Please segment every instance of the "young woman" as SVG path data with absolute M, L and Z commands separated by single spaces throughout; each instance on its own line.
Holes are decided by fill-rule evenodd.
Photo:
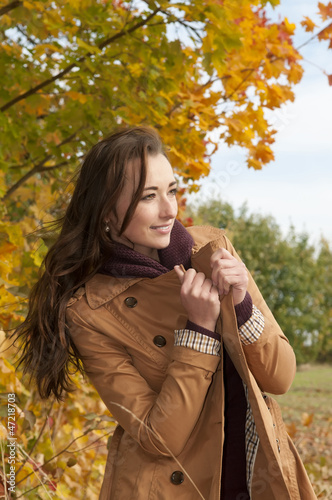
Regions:
M 29 315 L 18 331 L 25 343 L 21 361 L 34 374 L 42 398 L 54 394 L 57 398 L 70 389 L 70 361 L 86 372 L 109 410 L 119 423 L 111 442 L 100 500 L 199 500 L 274 500 L 316 499 L 299 457 L 286 432 L 276 403 L 264 391 L 280 395 L 289 389 L 295 373 L 295 359 L 293 351 L 269 310 L 252 278 L 222 230 L 210 227 L 185 228 L 177 221 L 176 180 L 158 135 L 152 128 L 137 127 L 117 132 L 94 146 L 84 160 L 70 204 L 64 217 L 61 234 L 45 259 L 45 272 L 32 292 Z

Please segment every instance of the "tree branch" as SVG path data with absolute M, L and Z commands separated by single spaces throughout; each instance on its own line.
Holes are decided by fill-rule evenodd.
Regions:
M 22 5 L 23 3 L 22 1 L 16 0 L 4 6 L 0 9 L 0 16 L 1 16 Z
M 21 28 L 17 23 L 16 28 L 34 47 L 37 45 L 37 42 L 36 42 L 23 31 L 23 29 L 21 29 Z
M 39 173 L 42 172 L 54 170 L 68 164 L 70 162 L 66 161 L 65 161 L 58 163 L 55 165 L 48 167 L 44 167 L 39 170 Z
M 199 31 L 203 32 L 203 30 L 195 27 L 191 26 L 181 19 L 172 14 L 168 12 L 163 10 L 164 11 L 160 11 L 164 14 L 169 18 L 171 22 L 178 23 L 184 27 L 184 28 L 193 32 L 198 39 L 202 42 L 203 42 L 203 40 L 201 34 L 200 35 Z
M 39 172 L 40 164 L 38 164 L 29 171 L 22 177 L 10 188 L 8 190 L 5 194 L 2 199 L 2 201 L 4 201 L 8 198 L 26 181 L 35 174 Z M 43 161 L 42 159 L 42 163 L 44 163 L 49 160 L 52 156 L 53 155 L 48 155 Z
M 34 94 L 39 90 L 52 83 L 60 79 L 69 73 L 81 63 L 85 60 L 93 55 L 90 51 L 88 53 L 80 57 L 76 62 L 71 64 L 66 68 L 57 74 L 34 87 L 24 93 L 17 96 L 13 99 L 1 107 L 0 111 L 4 112 L 18 102 L 25 99 L 30 96 Z M 160 6 L 151 13 L 151 14 L 134 25 L 130 28 L 126 30 L 124 29 L 119 32 L 111 37 L 105 40 L 98 45 L 97 46 L 100 50 L 111 44 L 111 43 L 120 38 L 135 31 L 139 28 L 143 26 L 151 19 L 160 11 Z
M 303 43 L 295 49 L 298 51 L 302 48 L 320 35 L 326 30 L 332 26 L 332 22 L 330 22 L 326 27 L 322 29 L 314 35 L 310 37 L 307 41 Z
M 8 198 L 25 182 L 31 177 L 37 173 L 47 170 L 49 170 L 60 167 L 67 162 L 60 163 L 55 166 L 48 167 L 44 167 L 45 163 L 52 158 L 52 154 L 48 154 L 36 165 L 18 180 L 14 185 L 10 187 L 1 200 L 4 201 Z M 61 143 L 57 145 L 58 148 L 71 141 L 77 134 L 81 129 L 81 128 L 75 132 L 62 141 Z
M 247 71 L 247 73 L 245 77 L 242 80 L 236 87 L 229 95 L 225 95 L 223 98 L 224 101 L 231 99 L 233 95 L 237 92 L 246 81 L 257 68 L 249 68 L 245 70 L 242 71 Z

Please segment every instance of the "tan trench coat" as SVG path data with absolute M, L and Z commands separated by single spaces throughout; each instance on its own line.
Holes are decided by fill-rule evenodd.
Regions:
M 82 356 L 86 371 L 107 407 L 119 423 L 111 442 L 100 500 L 219 500 L 223 441 L 223 359 L 184 347 L 174 347 L 174 329 L 184 328 L 187 318 L 179 297 L 180 285 L 174 270 L 154 279 L 138 278 L 134 279 L 118 278 L 97 274 L 70 300 L 67 310 L 67 321 L 72 337 Z M 228 352 L 247 389 L 259 439 L 250 488 L 251 500 L 310 500 L 316 498 L 299 457 L 286 431 L 276 402 L 269 396 L 263 397 L 262 393 L 282 394 L 290 388 L 296 369 L 294 353 L 267 306 L 250 275 L 248 290 L 255 304 L 264 315 L 265 327 L 261 337 L 252 345 L 241 345 L 231 294 L 222 299 L 220 316 L 217 327 Z M 223 231 L 209 227 L 188 228 L 195 242 L 192 254 L 192 267 L 210 277 L 210 257 L 217 248 L 224 247 L 239 258 Z

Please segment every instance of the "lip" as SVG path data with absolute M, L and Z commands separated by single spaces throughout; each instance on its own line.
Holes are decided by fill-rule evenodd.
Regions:
M 173 227 L 173 221 L 172 223 L 155 226 L 152 226 L 149 228 L 155 231 L 156 231 L 161 234 L 169 234 Z

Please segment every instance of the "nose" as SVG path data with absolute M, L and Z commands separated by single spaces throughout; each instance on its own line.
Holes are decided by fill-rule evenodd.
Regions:
M 171 198 L 167 197 L 163 197 L 160 203 L 159 210 L 159 214 L 161 218 L 169 219 L 171 218 L 175 218 L 177 214 L 178 210 L 178 206 L 177 201 L 175 196 Z

